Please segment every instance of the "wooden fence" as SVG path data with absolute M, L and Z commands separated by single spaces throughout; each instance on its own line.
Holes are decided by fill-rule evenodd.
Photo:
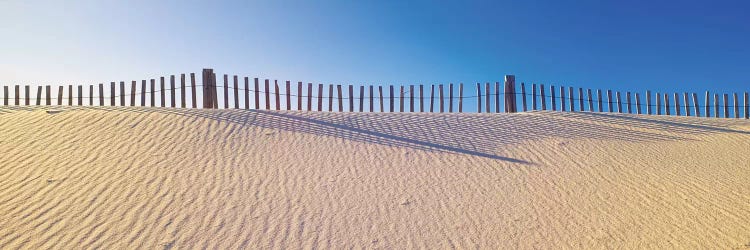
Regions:
M 84 85 L 50 86 L 37 86 L 34 99 L 30 85 L 20 86 L 3 86 L 3 105 L 8 105 L 129 106 L 140 106 L 181 108 L 228 109 L 247 109 L 366 112 L 462 112 L 468 111 L 482 113 L 514 113 L 534 110 L 608 112 L 653 115 L 668 115 L 725 118 L 749 118 L 748 92 L 744 92 L 741 97 L 736 93 L 719 95 L 706 92 L 702 101 L 697 93 L 654 93 L 646 91 L 644 96 L 639 93 L 606 90 L 606 100 L 602 90 L 587 89 L 552 85 L 548 88 L 543 84 L 516 84 L 514 75 L 506 75 L 502 89 L 499 82 L 476 83 L 473 94 L 465 95 L 464 83 L 452 84 L 398 86 L 397 92 L 392 84 L 384 90 L 384 86 L 327 85 L 319 84 L 296 82 L 296 89 L 290 81 L 283 82 L 281 88 L 278 81 L 263 80 L 246 77 L 223 75 L 222 84 L 217 84 L 217 77 L 212 69 L 203 69 L 200 85 L 196 83 L 195 73 L 179 75 L 179 86 L 175 75 L 169 76 L 168 87 L 165 76 L 154 80 L 130 81 L 129 92 L 125 81 L 111 82 L 107 89 L 104 83 L 88 86 L 86 95 Z M 198 105 L 197 95 L 202 95 L 201 105 Z M 429 94 L 425 96 L 425 87 L 429 87 Z M 187 93 L 189 89 L 190 101 Z

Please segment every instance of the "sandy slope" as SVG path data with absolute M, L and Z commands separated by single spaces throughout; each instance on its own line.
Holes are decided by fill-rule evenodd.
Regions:
M 742 120 L 602 114 L 535 112 L 518 114 L 392 114 L 194 110 L 138 108 L 102 108 L 68 109 L 54 115 L 40 109 L 0 108 L 0 249 L 79 248 L 287 248 L 478 248 L 747 248 L 750 244 L 750 121 Z

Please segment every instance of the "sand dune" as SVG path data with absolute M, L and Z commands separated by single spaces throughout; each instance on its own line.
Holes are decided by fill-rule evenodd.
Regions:
M 396 114 L 165 109 L 161 108 L 53 108 L 0 107 L 0 249 L 161 248 L 436 248 L 750 248 L 750 121 L 745 120 L 588 113 L 534 112 L 514 114 Z

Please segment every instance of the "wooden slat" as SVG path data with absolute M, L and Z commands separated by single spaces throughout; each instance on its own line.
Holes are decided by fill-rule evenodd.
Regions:
M 166 98 L 165 83 L 165 79 L 164 77 L 160 77 L 160 103 L 161 107 L 165 107 L 166 105 Z M 212 107 L 216 108 L 218 107 L 214 106 Z M 226 87 L 226 84 L 225 85 Z
M 525 84 L 523 81 L 520 85 L 521 89 L 522 103 L 522 109 L 525 113 L 527 110 L 527 101 L 525 89 Z
M 349 112 L 353 112 L 354 110 L 354 96 L 353 85 L 349 85 L 348 88 L 349 96 L 348 94 L 349 100 Z
M 414 87 L 413 85 L 409 85 L 409 112 L 414 112 L 414 92 Z
M 626 109 L 628 114 L 632 114 L 631 99 L 631 94 L 630 92 L 626 92 Z
M 453 83 L 449 83 L 448 100 L 448 111 L 449 113 L 453 113 L 453 92 L 454 88 L 453 87 Z
M 290 81 L 286 81 L 285 93 L 286 95 L 286 106 L 285 104 L 286 110 L 291 110 L 291 83 Z
M 477 111 L 478 113 L 482 113 L 482 104 L 481 106 L 482 100 L 481 83 L 477 83 L 476 85 L 477 91 Z
M 20 87 L 19 85 L 15 85 L 14 88 L 15 92 L 14 105 L 19 106 L 20 104 Z
M 244 77 L 244 96 L 245 98 L 244 107 L 247 110 L 251 109 L 250 108 L 250 90 L 249 81 L 249 77 Z
M 142 80 L 141 85 L 141 91 L 140 96 L 141 94 L 141 106 L 144 107 L 146 106 L 146 98 L 147 86 L 147 82 L 146 80 Z M 193 101 L 193 108 L 196 108 L 195 99 Z M 191 73 L 191 77 L 194 81 L 194 78 L 192 74 Z
M 41 104 L 41 100 L 42 96 L 43 88 L 42 86 L 38 86 L 36 102 L 36 106 L 40 106 Z
M 274 90 L 275 106 L 275 110 L 279 110 L 281 109 L 280 104 L 280 89 L 278 84 L 278 80 L 274 80 Z
M 461 83 L 459 83 L 459 87 L 458 106 L 458 112 L 461 113 L 462 113 L 463 109 L 462 111 L 463 90 L 463 84 Z
M 491 87 L 489 82 L 488 81 L 485 85 L 485 101 L 486 113 L 491 113 Z M 499 110 L 499 109 L 495 111 L 498 112 Z
M 399 112 L 404 112 L 404 86 L 402 85 L 400 86 L 399 97 Z
M 513 75 L 505 75 L 504 81 L 505 91 L 505 108 L 506 112 L 514 113 L 518 111 L 517 106 L 516 98 L 515 83 L 515 76 Z
M 739 109 L 738 97 L 737 93 L 733 93 L 734 109 L 735 118 L 740 118 Z
M 537 85 L 533 83 L 532 84 L 532 110 L 536 111 L 537 109 L 538 111 L 537 94 Z
M 8 86 L 3 86 L 3 104 L 4 106 L 8 106 L 9 93 L 9 89 Z M 62 91 L 59 92 L 62 93 Z M 60 105 L 62 104 L 57 104 Z M 60 99 L 61 101 L 61 98 Z
M 196 88 L 195 77 L 195 73 L 190 73 L 191 87 L 192 108 L 197 108 L 197 97 Z M 145 94 L 145 86 L 144 84 L 144 88 L 142 91 L 144 96 Z
M 678 93 L 674 93 L 674 97 L 673 95 L 674 100 L 675 112 L 675 116 L 680 116 L 681 114 L 681 106 L 679 100 L 680 100 L 679 95 Z
M 584 95 L 583 88 L 579 88 L 578 90 L 579 102 L 580 111 L 585 111 L 584 104 Z
M 638 115 L 642 114 L 641 103 L 640 95 L 639 93 L 635 93 L 635 101 L 636 111 Z
M 155 106 L 155 100 L 156 90 L 155 79 L 150 79 L 150 84 L 151 86 L 149 94 L 150 94 L 150 106 L 153 107 Z M 205 101 L 207 97 L 207 93 L 205 90 L 205 88 L 208 88 L 209 84 L 205 82 L 204 82 L 204 108 L 209 107 L 210 107 L 210 104 L 206 104 Z M 209 78 L 211 77 L 209 76 L 208 76 Z
M 303 82 L 299 81 L 298 80 L 297 97 L 297 102 L 298 102 L 297 106 L 297 110 L 300 111 L 302 110 L 303 104 Z
M 176 96 L 176 82 L 175 75 L 170 75 L 170 84 L 169 88 L 170 96 L 170 107 L 175 108 L 176 106 L 176 100 L 175 102 Z M 225 87 L 225 102 L 228 102 L 228 97 L 226 91 L 228 83 L 227 82 L 227 76 L 225 73 L 224 77 Z M 227 108 L 229 107 L 224 107 Z
M 181 108 L 185 108 L 186 106 L 186 75 L 183 73 L 184 74 L 180 74 L 180 106 Z
M 50 85 L 46 85 L 45 88 L 46 95 L 45 104 L 47 106 L 51 105 L 51 95 L 52 95 L 51 91 L 51 87 Z
M 495 92 L 494 90 L 495 98 L 495 113 L 499 113 L 500 111 L 500 103 L 501 103 L 500 99 L 501 93 L 500 88 L 500 84 L 497 80 L 495 83 Z M 489 87 L 486 89 L 489 90 Z M 488 108 L 488 112 L 489 114 L 489 110 Z M 488 94 L 487 96 L 489 96 Z
M 370 85 L 369 86 L 369 112 L 374 112 L 374 86 Z
M 329 84 L 328 105 L 328 111 L 331 112 L 333 111 L 333 97 L 334 93 L 333 86 L 332 84 Z
M 318 95 L 317 100 L 318 98 L 318 104 L 317 111 L 322 111 L 323 109 L 323 88 L 324 88 L 323 84 L 319 84 L 318 87 Z
M 429 112 L 433 112 L 434 102 L 434 87 L 436 86 L 432 85 L 431 86 L 430 97 L 430 101 Z
M 728 98 L 729 100 L 728 94 L 723 94 L 723 102 L 724 108 L 723 106 L 724 114 L 724 118 L 728 118 L 730 117 L 729 112 L 729 105 Z
M 593 112 L 595 111 L 594 108 L 592 95 L 592 91 L 591 89 L 587 89 L 588 103 L 589 110 L 587 111 Z
M 83 99 L 82 101 L 83 95 L 83 86 L 79 85 L 78 86 L 78 106 L 83 106 Z
M 656 95 L 656 105 L 655 107 L 657 116 L 662 114 L 661 103 L 661 97 L 660 93 L 657 92 Z
M 575 112 L 575 98 L 574 89 L 573 87 L 569 87 L 569 93 L 568 98 L 569 96 L 569 102 L 570 110 L 571 112 Z
M 438 86 L 439 106 L 439 112 L 442 113 L 444 112 L 444 97 L 443 86 L 444 85 L 440 84 Z
M 664 105 L 665 111 L 665 115 L 669 116 L 671 112 L 670 111 L 670 107 L 669 96 L 666 92 L 664 95 L 664 101 L 665 107 Z
M 697 117 L 701 117 L 700 111 L 699 102 L 698 98 L 697 93 L 692 93 L 692 97 L 693 101 L 695 116 Z
M 622 104 L 621 93 L 622 92 L 618 91 L 616 92 L 617 108 L 618 113 L 623 113 Z
M 614 105 L 613 99 L 612 92 L 611 90 L 607 90 L 607 98 L 608 108 L 608 112 L 613 112 L 613 103 Z
M 689 104 L 689 96 L 687 92 L 684 92 L 683 95 L 683 99 L 685 112 L 685 116 L 691 116 L 691 112 Z
M 73 99 L 74 93 L 73 85 L 69 85 L 68 87 L 69 91 L 68 96 L 68 104 L 69 106 L 73 106 Z M 93 95 L 90 95 L 90 97 L 93 97 Z M 93 107 L 93 104 L 89 104 L 92 105 Z
M 544 84 L 540 84 L 540 89 L 539 87 L 540 92 L 541 110 L 545 111 L 547 110 L 546 99 L 547 99 L 545 93 L 545 89 Z
M 564 86 L 561 86 L 560 89 L 560 99 L 561 111 L 563 111 L 563 112 L 567 110 L 566 107 L 566 91 Z
M 240 108 L 239 91 L 239 79 L 237 75 L 233 75 L 233 85 L 234 103 L 234 109 L 238 109 Z
M 556 111 L 557 109 L 556 100 L 555 89 L 554 85 L 551 85 L 550 87 L 550 91 L 551 99 L 550 97 L 551 103 L 551 109 L 552 111 Z
M 219 105 L 218 100 L 218 92 L 216 83 L 217 83 L 216 79 L 216 75 L 214 72 L 211 76 L 211 86 L 212 92 L 211 90 L 212 96 L 211 98 L 213 101 L 212 107 L 215 109 L 218 109 Z
M 647 90 L 646 95 L 646 110 L 648 115 L 650 115 L 653 113 L 652 110 L 652 95 L 650 90 Z
M 312 105 L 313 89 L 313 85 L 312 83 L 308 83 L 307 100 L 307 111 L 311 111 L 312 109 Z
M 120 84 L 120 93 L 119 97 L 120 101 L 120 106 L 125 106 L 125 85 L 124 81 L 121 81 Z
M 422 84 L 420 84 L 419 87 L 419 100 L 420 112 L 424 112 L 424 93 L 423 89 L 424 89 Z
M 254 95 L 254 106 L 255 110 L 259 110 L 260 108 L 260 87 L 259 78 L 254 78 L 254 91 L 253 89 Z
M 136 101 L 136 97 L 137 83 L 136 81 L 131 81 L 131 89 L 130 93 L 131 95 L 130 106 L 135 106 Z M 183 78 L 184 80 L 184 77 Z
M 89 106 L 94 106 L 94 85 L 89 85 Z M 82 93 L 82 89 L 78 92 L 81 93 Z M 70 92 L 72 93 L 72 88 L 69 89 L 71 90 Z M 71 95 L 71 101 L 72 99 L 72 94 Z M 83 86 L 79 87 L 82 88 L 82 87 Z
M 715 118 L 719 118 L 720 117 L 719 110 L 719 94 L 714 94 L 714 116 Z
M 365 95 L 364 97 L 365 90 L 365 86 L 361 84 L 359 92 L 360 93 L 359 100 L 359 112 L 364 112 L 364 103 Z
M 271 103 L 270 96 L 270 81 L 269 79 L 265 79 L 264 83 L 265 85 L 264 84 L 265 106 L 265 110 L 270 110 L 270 101 Z
M 394 87 L 393 85 L 389 85 L 389 93 L 390 91 L 389 98 L 390 96 L 389 110 L 390 112 L 394 112 L 394 106 L 395 98 L 394 91 Z
M 709 91 L 706 91 L 705 98 L 705 112 L 706 116 L 704 117 L 711 117 L 710 106 L 710 95 Z
M 229 109 L 229 99 L 230 101 L 229 92 L 229 81 L 228 74 L 224 74 L 223 77 L 223 90 L 224 96 L 223 94 L 224 104 L 224 109 Z
M 341 112 L 343 111 L 342 92 L 342 88 L 341 85 L 337 85 L 338 101 L 338 111 Z
M 31 97 L 30 90 L 30 86 L 26 85 L 25 86 L 25 101 L 24 101 L 26 106 L 29 106 L 30 104 Z
M 748 92 L 745 92 L 744 95 L 744 111 L 745 119 L 750 119 L 750 105 L 749 100 L 750 102 L 750 96 Z
M 99 106 L 104 106 L 104 87 L 103 83 L 100 83 L 99 86 Z
M 64 86 L 59 86 L 58 90 L 58 94 L 57 105 L 60 106 L 63 104 L 64 88 Z M 4 103 L 7 107 L 7 86 L 4 87 L 5 95 Z
M 379 96 L 379 110 L 380 112 L 384 112 L 384 108 L 383 91 L 382 86 L 378 86 Z
M 603 98 L 601 89 L 597 89 L 598 107 L 598 112 L 603 112 Z

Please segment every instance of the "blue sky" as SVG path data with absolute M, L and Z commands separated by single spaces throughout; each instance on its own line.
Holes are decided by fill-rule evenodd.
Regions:
M 515 74 L 518 81 L 603 89 L 642 91 L 700 92 L 707 90 L 722 92 L 750 91 L 750 48 L 750 2 L 692 1 L 494 1 L 127 1 L 32 1 L 2 0 L 0 4 L 0 84 L 25 84 L 90 83 L 137 80 L 178 73 L 200 72 L 202 67 L 214 67 L 216 73 L 318 83 L 351 84 L 418 84 L 501 81 L 504 74 Z

